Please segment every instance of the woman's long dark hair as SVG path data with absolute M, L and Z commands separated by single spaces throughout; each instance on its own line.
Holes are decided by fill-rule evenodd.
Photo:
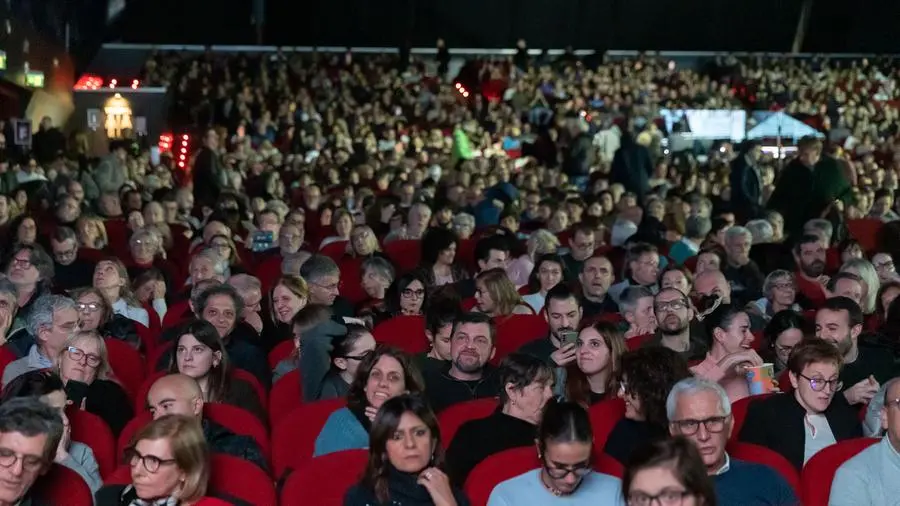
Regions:
M 575 442 L 593 444 L 593 434 L 589 416 L 585 408 L 574 402 L 560 402 L 550 401 L 547 405 L 539 427 L 537 440 L 539 452 L 543 456 L 548 443 L 570 443 Z
M 801 330 L 805 335 L 810 332 L 810 324 L 799 314 L 795 311 L 787 309 L 775 314 L 765 327 L 763 331 L 764 342 L 761 351 L 764 359 L 770 362 L 774 361 L 776 357 L 775 350 L 775 346 L 777 339 L 784 331 L 795 328 Z
M 192 319 L 181 326 L 175 340 L 169 367 L 169 373 L 179 373 L 177 359 L 177 349 L 183 336 L 190 334 L 199 342 L 209 347 L 212 351 L 221 353 L 221 360 L 217 366 L 211 366 L 208 375 L 208 381 L 207 402 L 221 402 L 227 395 L 230 384 L 230 365 L 227 352 L 217 330 L 211 323 L 201 319 Z
M 401 307 L 400 303 L 402 291 L 408 287 L 413 281 L 419 281 L 422 285 L 425 292 L 422 301 L 421 313 L 425 315 L 428 308 L 428 286 L 427 281 L 419 269 L 407 273 L 397 278 L 388 288 L 385 295 L 385 307 L 388 314 L 395 316 L 401 314 Z
M 402 417 L 406 413 L 410 413 L 421 419 L 431 433 L 432 443 L 432 453 L 431 466 L 439 467 L 443 465 L 444 457 L 439 426 L 436 416 L 424 400 L 417 395 L 404 394 L 386 401 L 379 410 L 371 427 L 369 446 L 370 450 L 368 464 L 361 480 L 364 486 L 374 491 L 376 497 L 381 504 L 386 504 L 390 502 L 389 484 L 389 474 L 390 464 L 387 454 L 386 445 L 398 428 Z
M 715 489 L 700 455 L 694 444 L 682 437 L 675 437 L 668 439 L 658 440 L 639 447 L 632 453 L 626 465 L 622 483 L 622 491 L 624 499 L 628 502 L 630 488 L 637 473 L 643 470 L 660 467 L 665 467 L 671 469 L 675 477 L 688 492 L 698 498 L 698 506 L 717 506 Z
M 361 362 L 353 381 L 350 385 L 347 400 L 347 407 L 354 411 L 361 412 L 368 406 L 365 389 L 370 373 L 379 360 L 384 356 L 390 356 L 399 362 L 404 371 L 405 389 L 411 394 L 421 394 L 424 390 L 424 383 L 420 373 L 405 352 L 390 346 L 380 345 Z
M 663 347 L 649 347 L 627 352 L 622 356 L 622 372 L 621 377 L 626 381 L 627 394 L 635 394 L 640 400 L 644 416 L 647 422 L 660 431 L 668 432 L 668 420 L 666 410 L 666 398 L 673 385 L 681 380 L 692 376 L 685 359 L 673 350 Z
M 567 272 L 566 265 L 561 256 L 555 253 L 548 254 L 543 254 L 538 257 L 530 274 L 528 279 L 529 293 L 538 293 L 541 287 L 538 275 L 541 265 L 546 262 L 555 263 L 559 265 L 562 274 L 561 283 L 565 283 L 566 279 L 569 277 Z
M 627 351 L 623 334 L 615 324 L 603 321 L 598 321 L 583 327 L 579 332 L 579 336 L 587 328 L 592 328 L 601 336 L 609 350 L 611 369 L 605 387 L 604 398 L 615 397 L 619 389 L 619 375 L 621 368 L 621 356 Z M 565 398 L 586 407 L 590 406 L 591 395 L 592 391 L 587 375 L 578 367 L 577 363 L 572 363 L 566 366 Z

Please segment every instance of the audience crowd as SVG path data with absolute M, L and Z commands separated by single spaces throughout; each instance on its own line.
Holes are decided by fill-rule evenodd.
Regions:
M 900 210 L 894 201 L 900 172 L 897 71 L 892 61 L 724 57 L 690 71 L 656 59 L 580 61 L 569 52 L 557 59 L 529 58 L 523 40 L 513 58 L 467 61 L 453 80 L 445 79 L 450 56 L 442 49 L 434 61 L 353 55 L 152 54 L 143 81 L 171 88 L 171 123 L 196 129 L 194 153 L 165 152 L 157 165 L 136 139 L 112 142 L 109 155 L 94 160 L 84 132 L 67 137 L 45 118 L 26 153 L 0 135 L 0 371 L 0 504 L 62 504 L 75 504 L 79 489 L 98 506 L 260 504 L 296 504 L 494 506 L 569 504 L 688 505 L 891 505 L 900 491 L 895 471 L 900 464 L 900 275 Z M 676 148 L 658 114 L 661 107 L 783 109 L 820 130 L 824 138 L 800 138 L 795 156 L 776 160 L 754 141 Z

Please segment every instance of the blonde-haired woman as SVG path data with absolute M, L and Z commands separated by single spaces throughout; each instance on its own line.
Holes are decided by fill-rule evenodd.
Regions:
M 552 233 L 545 229 L 540 229 L 531 233 L 526 244 L 526 253 L 517 257 L 512 259 L 507 265 L 506 270 L 509 277 L 515 286 L 522 286 L 528 284 L 530 275 L 535 266 L 535 260 L 545 254 L 555 254 L 560 246 L 559 239 Z
M 515 286 L 508 277 L 504 269 L 496 268 L 484 271 L 477 275 L 475 280 L 476 286 L 475 298 L 476 302 L 476 310 L 492 317 L 503 316 L 514 314 L 534 314 L 533 310 L 522 298 L 517 291 Z
M 72 404 L 98 416 L 104 420 L 116 436 L 118 435 L 133 415 L 129 398 L 122 386 L 111 378 L 111 369 L 109 364 L 107 348 L 102 337 L 96 331 L 83 331 L 75 334 L 65 342 L 59 361 L 59 373 Z
M 863 290 L 860 307 L 865 315 L 871 315 L 875 313 L 877 305 L 877 295 L 880 289 L 880 282 L 877 271 L 871 262 L 863 258 L 852 258 L 843 264 L 840 269 L 840 272 L 847 272 L 861 277 Z
M 216 506 L 228 504 L 220 500 L 206 497 L 210 471 L 209 466 L 209 450 L 199 421 L 194 417 L 183 415 L 167 415 L 150 422 L 135 434 L 125 451 L 125 462 L 130 466 L 132 485 L 110 485 L 100 490 L 95 497 L 95 506 L 124 506 L 147 505 L 174 506 Z
M 109 242 L 108 235 L 102 219 L 94 216 L 80 216 L 76 222 L 76 234 L 80 248 L 101 250 L 105 248 Z
M 150 324 L 148 311 L 139 304 L 132 293 L 129 275 L 125 266 L 118 258 L 108 257 L 97 264 L 94 271 L 93 287 L 99 290 L 112 308 L 114 314 L 118 314 L 141 324 L 149 328 Z
M 270 318 L 275 324 L 274 341 L 267 344 L 274 346 L 279 342 L 293 338 L 292 327 L 292 322 L 296 314 L 307 305 L 309 298 L 309 289 L 305 280 L 301 276 L 286 274 L 280 277 L 269 293 L 270 303 Z

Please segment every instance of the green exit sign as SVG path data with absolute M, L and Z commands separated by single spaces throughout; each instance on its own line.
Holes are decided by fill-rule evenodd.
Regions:
M 37 71 L 30 71 L 25 73 L 25 84 L 30 87 L 37 88 L 44 88 L 45 77 L 43 72 Z

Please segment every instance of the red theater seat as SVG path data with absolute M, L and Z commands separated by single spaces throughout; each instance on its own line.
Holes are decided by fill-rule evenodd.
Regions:
M 454 404 L 441 411 L 438 417 L 441 435 L 442 445 L 445 449 L 449 447 L 450 443 L 458 430 L 463 424 L 469 421 L 477 419 L 485 418 L 493 413 L 499 407 L 498 399 L 492 398 L 485 398 Z

